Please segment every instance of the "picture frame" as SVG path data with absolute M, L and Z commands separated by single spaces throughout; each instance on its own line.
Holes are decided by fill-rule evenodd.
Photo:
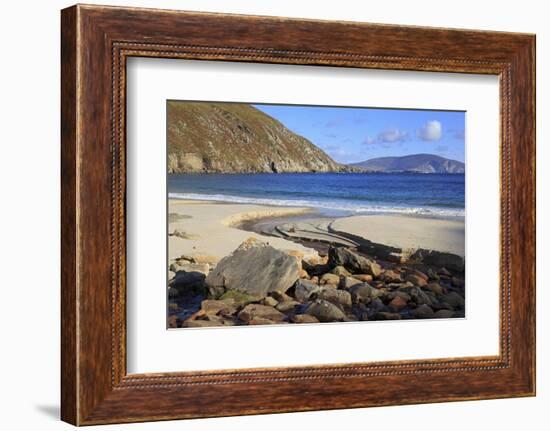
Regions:
M 422 403 L 528 396 L 535 396 L 535 35 L 524 34 L 278 18 L 85 5 L 75 5 L 61 12 L 61 259 L 61 419 L 75 425 L 84 425 Z M 486 357 L 449 357 L 434 359 L 283 367 L 134 374 L 127 374 L 126 323 L 126 63 L 129 57 L 137 57 L 358 68 L 498 75 L 500 96 L 500 221 L 500 260 L 499 355 Z

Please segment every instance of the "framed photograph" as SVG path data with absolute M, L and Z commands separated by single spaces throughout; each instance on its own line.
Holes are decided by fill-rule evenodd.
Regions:
M 528 396 L 535 395 L 535 39 L 534 35 L 81 5 L 62 10 L 62 185 L 62 420 L 82 425 Z

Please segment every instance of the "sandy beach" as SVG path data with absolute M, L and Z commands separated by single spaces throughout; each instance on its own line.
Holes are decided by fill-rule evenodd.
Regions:
M 235 227 L 238 223 L 248 220 L 278 216 L 304 214 L 312 210 L 305 208 L 286 208 L 255 205 L 232 204 L 198 201 L 179 200 L 169 199 L 169 219 L 168 230 L 169 234 L 177 232 L 182 236 L 169 235 L 169 261 L 181 256 L 204 255 L 213 256 L 220 259 L 228 255 L 239 246 L 242 242 L 251 237 L 264 241 L 276 248 L 282 250 L 294 250 L 303 252 L 305 256 L 315 257 L 317 253 L 313 250 L 291 241 L 280 238 L 270 237 L 241 230 Z
M 296 250 L 302 252 L 307 256 L 316 256 L 316 251 L 291 240 L 238 229 L 239 225 L 244 222 L 260 222 L 269 227 L 270 219 L 276 218 L 276 223 L 280 224 L 283 216 L 307 215 L 313 211 L 308 208 L 284 207 L 276 207 L 260 205 L 236 204 L 170 199 L 169 204 L 169 233 L 179 232 L 180 236 L 174 235 L 169 236 L 169 259 L 174 259 L 182 255 L 210 255 L 221 258 L 229 254 L 250 236 L 267 242 L 274 247 L 281 250 Z M 317 218 L 312 214 L 310 224 L 315 224 L 315 233 L 321 236 L 329 231 L 360 237 L 375 243 L 408 250 L 424 249 L 450 253 L 464 257 L 464 221 L 393 215 L 365 215 L 336 218 Z M 313 236 L 313 227 L 307 231 L 309 236 Z

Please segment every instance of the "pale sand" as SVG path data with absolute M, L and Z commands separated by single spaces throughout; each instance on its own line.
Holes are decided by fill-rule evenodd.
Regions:
M 168 232 L 173 233 L 175 229 L 186 234 L 189 239 L 185 239 L 175 236 L 169 236 L 168 256 L 170 260 L 185 255 L 202 255 L 215 256 L 220 259 L 228 255 L 239 246 L 242 242 L 251 237 L 267 242 L 274 247 L 283 250 L 294 250 L 303 252 L 306 258 L 318 256 L 316 251 L 291 241 L 241 230 L 232 226 L 242 221 L 267 217 L 302 214 L 312 210 L 305 208 L 275 207 L 257 205 L 235 204 L 169 199 L 169 219 Z M 175 220 L 178 215 L 182 216 L 180 220 Z
M 404 249 L 416 249 L 420 248 L 456 254 L 464 258 L 465 254 L 465 221 L 436 219 L 394 215 L 366 215 L 364 216 L 355 216 L 337 219 L 330 226 L 336 231 L 344 232 L 367 239 L 372 242 Z

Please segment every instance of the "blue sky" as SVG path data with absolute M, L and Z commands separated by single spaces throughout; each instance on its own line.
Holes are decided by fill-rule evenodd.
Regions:
M 252 105 L 283 123 L 287 128 L 306 138 L 329 154 L 335 160 L 342 163 L 353 163 L 377 157 L 394 156 L 422 153 L 429 153 L 464 162 L 464 147 L 465 113 L 461 111 L 439 111 L 392 109 L 321 107 L 290 105 L 267 105 L 257 104 Z

